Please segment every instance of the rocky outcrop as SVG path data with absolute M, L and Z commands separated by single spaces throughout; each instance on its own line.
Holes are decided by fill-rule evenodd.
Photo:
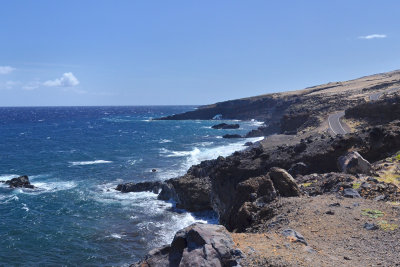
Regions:
M 338 166 L 339 170 L 345 173 L 354 174 L 359 174 L 357 173 L 366 174 L 370 174 L 371 170 L 371 164 L 361 156 L 358 152 L 354 151 L 346 154 L 338 158 Z
M 304 175 L 308 173 L 308 167 L 305 163 L 301 162 L 296 162 L 298 163 L 293 164 L 288 171 L 291 175 L 295 177 L 295 176 L 300 175 Z
M 210 181 L 208 177 L 197 177 L 190 175 L 186 175 L 179 178 L 167 180 L 167 184 L 172 185 L 173 189 L 173 193 L 176 197 L 176 206 L 193 212 L 198 211 L 211 210 L 212 208 L 210 200 L 210 190 L 211 185 Z M 166 190 L 164 190 L 160 193 L 165 194 L 162 192 Z
M 269 204 L 277 198 L 278 192 L 282 196 L 299 196 L 301 193 L 294 180 L 285 170 L 278 168 L 271 168 L 270 173 L 258 175 L 258 171 L 262 172 L 262 169 L 244 169 L 256 166 L 241 166 L 243 169 L 229 170 L 230 172 L 217 173 L 216 176 L 212 176 L 211 179 L 213 185 L 211 194 L 212 198 L 213 208 L 219 214 L 220 223 L 227 227 L 228 230 L 240 232 L 244 230 L 257 220 L 267 218 L 274 215 L 274 211 Z M 254 177 L 250 176 L 254 173 Z
M 222 124 L 213 125 L 212 128 L 215 129 L 237 129 L 241 126 L 238 124 L 232 124 L 220 123 Z
M 280 196 L 287 197 L 299 196 L 302 194 L 301 193 L 294 179 L 293 178 L 286 170 L 279 168 L 274 167 L 270 169 L 268 174 L 272 181 L 277 191 Z
M 364 176 L 331 172 L 333 173 L 313 174 L 302 176 L 297 176 L 296 180 L 299 185 L 302 192 L 310 196 L 313 196 L 325 194 L 337 194 L 342 196 L 355 198 L 360 196 L 364 198 L 378 200 L 400 201 L 400 191 L 397 186 L 391 183 L 387 183 L 376 179 L 367 175 Z
M 385 122 L 389 122 L 395 120 L 399 118 L 400 110 L 400 95 L 396 95 L 398 96 L 394 97 L 377 101 L 370 102 L 361 104 L 350 108 L 345 111 L 345 117 L 351 119 L 363 119 L 368 120 L 369 124 L 381 124 Z
M 140 192 L 147 191 L 152 192 L 158 194 L 159 192 L 162 188 L 163 183 L 158 181 L 154 182 L 148 182 L 132 183 L 118 184 L 115 190 L 120 191 L 123 193 L 134 192 Z
M 160 267 L 197 266 L 208 266 L 223 267 L 240 266 L 240 261 L 244 254 L 239 250 L 234 248 L 235 245 L 228 231 L 222 226 L 196 223 L 177 232 L 171 244 L 151 251 L 141 262 L 131 265 L 133 267 L 155 266 Z
M 10 188 L 28 188 L 32 189 L 35 188 L 32 184 L 31 186 L 28 176 L 24 175 L 25 176 L 16 177 L 18 178 L 13 178 L 10 180 L 5 181 L 5 184 L 9 185 Z

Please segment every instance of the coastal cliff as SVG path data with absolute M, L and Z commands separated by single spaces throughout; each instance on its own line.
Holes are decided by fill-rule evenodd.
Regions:
M 241 152 L 236 152 L 229 156 L 206 161 L 191 167 L 184 176 L 165 181 L 160 188 L 160 199 L 175 199 L 177 207 L 192 211 L 214 210 L 218 215 L 220 224 L 231 232 L 236 246 L 243 254 L 234 265 L 226 265 L 221 261 L 218 266 L 302 266 L 308 266 L 313 262 L 321 266 L 361 266 L 365 264 L 393 265 L 398 263 L 396 257 L 400 252 L 398 246 L 385 244 L 396 243 L 400 235 L 398 220 L 400 195 L 400 124 L 398 110 L 399 94 L 395 92 L 373 103 L 367 97 L 374 93 L 381 92 L 400 84 L 400 71 L 360 78 L 356 80 L 313 87 L 300 91 L 269 95 L 224 102 L 202 107 L 193 111 L 161 119 L 210 119 L 220 113 L 224 119 L 256 119 L 265 121 L 267 125 L 247 135 L 265 135 L 271 132 L 291 134 L 271 136 Z M 326 121 L 328 114 L 345 109 L 346 119 L 352 132 L 345 135 L 336 135 L 329 131 Z M 158 257 L 149 255 L 141 266 L 169 266 L 147 264 Z M 358 240 L 362 240 L 362 245 L 348 239 L 348 235 L 355 235 Z M 334 244 L 345 247 L 351 247 L 351 251 L 337 249 Z M 394 257 L 379 257 L 384 251 Z M 178 266 L 189 266 L 181 262 Z M 330 261 L 325 260 L 329 255 Z
M 223 119 L 228 119 L 249 120 L 253 119 L 265 122 L 266 126 L 262 126 L 257 130 L 248 133 L 247 137 L 264 136 L 276 133 L 280 134 L 285 133 L 293 134 L 301 131 L 308 132 L 319 127 L 325 120 L 328 114 L 338 110 L 344 110 L 367 102 L 370 95 L 393 87 L 400 86 L 400 71 L 390 72 L 363 77 L 353 80 L 341 82 L 333 82 L 307 88 L 301 90 L 269 94 L 228 101 L 220 102 L 215 104 L 202 106 L 193 111 L 191 111 L 161 118 L 158 120 L 211 120 L 217 115 Z

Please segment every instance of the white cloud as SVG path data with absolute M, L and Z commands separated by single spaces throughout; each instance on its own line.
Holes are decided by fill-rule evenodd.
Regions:
M 385 34 L 370 34 L 372 35 L 360 36 L 359 39 L 368 39 L 366 40 L 373 39 L 381 38 L 385 38 L 388 36 Z
M 17 81 L 12 81 L 10 80 L 3 83 L 0 83 L 0 90 L 5 89 L 9 90 L 14 88 L 16 86 L 20 85 L 21 83 Z
M 15 68 L 8 66 L 0 66 L 0 74 L 8 74 L 14 71 L 15 69 Z
M 33 81 L 31 82 L 30 82 L 26 84 L 22 87 L 22 89 L 27 90 L 32 90 L 36 89 L 40 87 L 41 83 L 37 81 Z
M 53 87 L 70 87 L 77 86 L 79 83 L 78 79 L 70 72 L 66 73 L 64 73 L 61 78 L 58 78 L 54 80 L 49 80 L 43 83 L 44 86 Z

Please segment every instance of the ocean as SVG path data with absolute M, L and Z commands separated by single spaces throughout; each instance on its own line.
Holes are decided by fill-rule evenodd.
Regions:
M 228 155 L 235 151 L 245 149 L 244 143 L 261 139 L 223 139 L 222 135 L 228 133 L 243 134 L 259 126 L 259 121 L 240 122 L 240 130 L 215 130 L 210 127 L 216 123 L 233 121 L 154 121 L 153 118 L 194 110 L 195 106 L 130 106 L 126 107 L 40 107 L 0 108 L 0 181 L 27 174 L 36 189 L 10 189 L 0 182 L 0 266 L 127 266 L 143 257 L 150 249 L 170 243 L 176 231 L 197 221 L 218 223 L 214 213 L 191 213 L 175 209 L 173 203 L 157 200 L 157 195 L 150 192 L 130 193 L 120 193 L 114 189 L 119 183 L 163 180 L 183 175 L 189 167 L 202 161 Z

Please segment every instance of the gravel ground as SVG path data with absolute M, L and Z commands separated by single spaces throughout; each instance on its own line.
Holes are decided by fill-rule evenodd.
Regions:
M 236 245 L 247 255 L 246 259 L 242 262 L 242 266 L 400 266 L 400 206 L 396 203 L 381 202 L 359 198 L 352 199 L 339 197 L 332 195 L 323 195 L 315 197 L 285 198 L 280 200 L 277 206 L 279 216 L 254 227 L 246 233 L 232 233 Z M 282 235 L 282 231 L 286 229 L 292 229 L 304 236 L 308 246 L 299 242 L 294 242 L 294 238 L 289 238 Z M 367 223 L 375 225 L 378 229 L 368 230 L 363 227 Z

